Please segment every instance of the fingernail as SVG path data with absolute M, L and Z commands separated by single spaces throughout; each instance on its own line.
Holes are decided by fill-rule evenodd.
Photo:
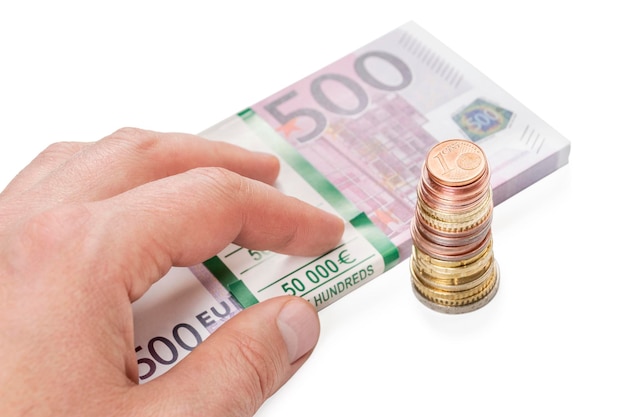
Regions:
M 305 354 L 313 349 L 319 337 L 320 331 L 318 316 L 314 309 L 307 305 L 305 301 L 298 300 L 294 300 L 285 304 L 281 310 L 277 318 L 277 324 L 288 350 L 290 363 L 294 363 Z

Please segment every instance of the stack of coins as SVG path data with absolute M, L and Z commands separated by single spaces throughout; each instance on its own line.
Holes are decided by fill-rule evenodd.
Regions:
M 432 148 L 426 158 L 417 190 L 416 214 L 412 224 L 413 251 L 411 261 L 411 273 L 414 292 L 419 300 L 432 309 L 446 313 L 463 313 L 475 310 L 487 304 L 496 294 L 499 282 L 499 269 L 494 257 L 491 227 L 493 204 L 489 168 L 485 154 L 479 146 L 469 140 L 453 139 L 439 143 Z

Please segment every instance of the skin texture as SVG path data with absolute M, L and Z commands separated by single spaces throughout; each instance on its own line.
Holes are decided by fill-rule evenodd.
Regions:
M 0 196 L 0 350 L 3 354 L 0 369 L 0 407 L 4 416 L 78 415 L 83 416 L 250 416 L 301 367 L 319 338 L 319 320 L 313 307 L 299 297 L 278 297 L 253 306 L 228 321 L 167 374 L 140 386 L 134 348 L 131 304 L 173 266 L 191 266 L 209 258 L 231 242 L 250 248 L 299 255 L 316 255 L 337 245 L 344 230 L 342 220 L 271 188 L 279 172 L 277 158 L 186 134 L 153 132 L 126 127 L 94 143 L 56 143 L 47 148 L 9 184 Z

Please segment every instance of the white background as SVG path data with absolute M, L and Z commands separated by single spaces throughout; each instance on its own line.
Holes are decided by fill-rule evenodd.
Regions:
M 321 312 L 322 336 L 314 354 L 302 370 L 257 413 L 261 416 L 566 415 L 624 415 L 625 384 L 624 299 L 626 291 L 623 190 L 625 158 L 624 59 L 625 27 L 622 13 L 608 1 L 399 1 L 348 2 L 317 0 L 310 3 L 267 1 L 202 2 L 198 1 L 16 2 L 0 1 L 0 189 L 46 145 L 58 141 L 94 141 L 123 126 L 197 133 L 315 71 L 412 19 L 513 95 L 572 142 L 571 163 L 495 208 L 493 226 L 495 253 L 503 274 L 499 293 L 488 306 L 470 314 L 451 316 L 430 311 L 413 297 L 406 262 Z

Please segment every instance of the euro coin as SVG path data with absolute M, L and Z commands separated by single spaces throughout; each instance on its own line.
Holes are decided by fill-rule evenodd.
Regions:
M 433 310 L 453 314 L 473 311 L 487 304 L 495 295 L 499 286 L 500 272 L 493 253 L 493 240 L 491 229 L 493 203 L 488 162 L 484 153 L 478 145 L 470 141 L 461 139 L 450 139 L 432 147 L 425 160 L 419 185 L 416 190 L 417 196 L 416 210 L 411 229 L 413 244 L 412 260 L 410 264 L 413 290 L 419 300 Z

